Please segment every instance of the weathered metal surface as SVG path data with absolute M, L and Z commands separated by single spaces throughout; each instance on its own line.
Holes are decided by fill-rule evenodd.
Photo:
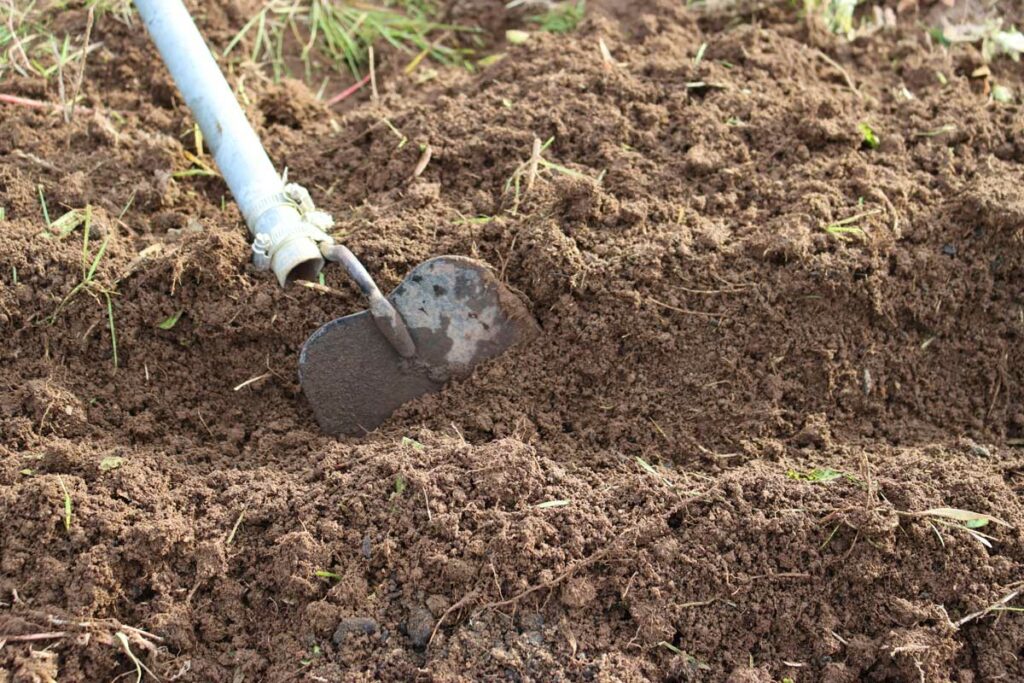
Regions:
M 442 256 L 425 262 L 414 269 L 387 298 L 401 316 L 416 348 L 416 355 L 404 359 L 382 333 L 368 310 L 329 322 L 311 335 L 300 352 L 299 381 L 321 428 L 329 434 L 365 434 L 380 425 L 402 404 L 428 393 L 439 391 L 447 381 L 468 376 L 477 365 L 498 355 L 514 345 L 532 339 L 540 330 L 521 301 L 504 287 L 484 264 L 464 257 Z
M 391 303 L 382 295 L 373 279 L 362 264 L 347 247 L 339 244 L 321 248 L 325 258 L 343 265 L 369 301 L 369 312 L 383 335 L 403 358 L 409 358 L 415 356 L 415 346 L 401 317 Z

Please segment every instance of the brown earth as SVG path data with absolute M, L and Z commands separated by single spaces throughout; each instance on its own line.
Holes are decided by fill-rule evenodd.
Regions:
M 1024 575 L 1024 462 L 1015 448 L 1024 436 L 1023 117 L 1019 106 L 990 103 L 977 48 L 933 46 L 915 14 L 902 14 L 900 28 L 847 42 L 801 20 L 789 4 L 748 4 L 712 12 L 651 0 L 594 7 L 576 33 L 533 38 L 478 74 L 448 72 L 422 84 L 383 63 L 379 104 L 364 91 L 331 112 L 300 82 L 274 83 L 242 64 L 249 111 L 271 153 L 339 222 L 339 234 L 388 288 L 427 256 L 451 252 L 485 259 L 530 305 L 544 334 L 439 395 L 412 404 L 367 438 L 337 440 L 319 435 L 295 379 L 297 349 L 318 324 L 363 306 L 342 273 L 326 273 L 344 300 L 277 284 L 248 265 L 244 227 L 219 178 L 171 178 L 189 165 L 191 120 L 140 28 L 102 18 L 83 88 L 88 107 L 66 125 L 59 115 L 17 107 L 0 108 L 0 331 L 0 681 L 96 681 L 137 674 L 128 650 L 161 679 L 203 681 L 363 680 L 1024 681 L 1024 616 L 1014 611 Z M 545 174 L 519 204 L 502 188 L 537 138 L 555 140 L 545 154 L 577 175 Z M 221 47 L 248 18 L 252 3 L 205 2 L 200 24 Z M 496 2 L 461 0 L 451 8 L 452 21 L 476 21 L 498 37 L 522 18 Z M 82 227 L 63 239 L 41 237 L 40 187 L 52 217 L 91 205 L 89 256 L 83 258 Z M 993 515 L 987 547 L 956 521 L 920 514 L 943 506 Z M 54 84 L 17 77 L 3 82 L 2 92 L 58 102 Z M 1022 93 L 1024 67 L 1003 58 L 991 65 L 992 79 Z M 93 285 L 65 301 L 106 239 Z M 824 227 L 857 215 L 861 232 L 830 234 Z M 435 152 L 422 177 L 408 180 L 427 142 Z M 67 30 L 81 32 L 86 16 L 78 9 L 61 15 Z M 860 122 L 878 132 L 879 148 L 863 145 Z M 117 340 L 115 365 L 105 292 L 109 290 Z M 400 148 L 384 116 L 411 141 Z M 172 329 L 157 324 L 182 311 Z M 602 38 L 616 63 L 601 58 Z

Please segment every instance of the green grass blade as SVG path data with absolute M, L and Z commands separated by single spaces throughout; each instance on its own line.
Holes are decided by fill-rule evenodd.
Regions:
M 103 292 L 106 300 L 109 330 L 110 331 L 113 357 L 113 365 L 115 369 L 119 367 L 119 362 L 117 340 L 116 330 L 111 295 L 107 292 Z
M 98 267 L 99 263 L 106 251 L 109 241 L 109 233 L 104 239 L 97 254 L 88 271 L 84 280 L 85 283 L 91 282 Z

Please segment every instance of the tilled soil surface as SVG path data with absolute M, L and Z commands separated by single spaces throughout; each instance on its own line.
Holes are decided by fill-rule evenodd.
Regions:
M 272 155 L 338 220 L 338 233 L 388 289 L 419 261 L 442 252 L 483 258 L 527 302 L 544 333 L 440 394 L 411 404 L 365 439 L 332 439 L 319 433 L 296 382 L 297 349 L 318 325 L 364 305 L 343 274 L 330 268 L 326 281 L 342 298 L 298 287 L 285 290 L 250 265 L 244 227 L 219 177 L 172 177 L 189 166 L 192 121 L 141 29 L 104 16 L 93 30 L 83 105 L 70 124 L 43 109 L 0 108 L 0 331 L 0 681 L 96 681 L 136 676 L 135 658 L 163 681 L 359 680 L 1024 681 L 1024 531 L 1024 400 L 1023 116 L 1018 106 L 990 102 L 989 81 L 1024 91 L 1024 67 L 1001 57 L 984 77 L 977 47 L 934 45 L 924 28 L 926 8 L 900 14 L 900 26 L 849 42 L 804 21 L 787 2 L 686 9 L 676 0 L 593 4 L 577 31 L 503 46 L 503 30 L 523 23 L 500 2 L 459 1 L 450 9 L 451 21 L 480 23 L 504 59 L 473 74 L 443 70 L 426 83 L 401 74 L 406 58 L 382 62 L 378 103 L 365 90 L 332 110 L 297 80 L 275 84 L 244 63 L 230 73 Z M 217 1 L 197 12 L 210 41 L 221 49 L 251 16 L 254 3 Z M 545 172 L 517 199 L 505 183 L 530 154 L 534 138 L 554 138 L 544 157 L 573 173 Z M 51 218 L 91 206 L 86 253 L 81 225 L 64 237 L 41 218 L 40 193 Z M 56 84 L 8 76 L 2 92 L 57 103 Z M 934 508 L 954 508 L 999 518 L 973 531 Z M 68 33 L 83 32 L 86 13 L 69 9 L 60 18 Z M 422 175 L 411 178 L 427 142 L 434 154 Z M 877 149 L 863 142 L 861 122 L 878 134 Z M 72 292 L 96 262 L 91 284 Z

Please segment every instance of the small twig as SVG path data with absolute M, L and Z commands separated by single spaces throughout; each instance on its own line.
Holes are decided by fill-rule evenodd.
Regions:
M 62 173 L 61 169 L 49 162 L 31 153 L 27 153 L 19 149 L 13 149 L 12 155 L 38 165 L 47 170 L 56 173 Z
M 725 294 L 740 293 L 744 292 L 753 285 L 740 285 L 733 288 L 711 289 L 703 289 L 689 288 L 678 284 L 675 288 L 681 291 L 689 293 L 706 295 Z
M 456 610 L 464 606 L 477 597 L 477 591 L 474 590 L 466 594 L 458 601 L 447 609 L 437 622 L 432 630 L 431 635 L 427 642 L 427 647 L 429 647 L 441 626 L 449 615 Z
M 162 642 L 163 638 L 147 631 L 138 628 L 123 624 L 119 624 L 119 627 L 123 630 L 131 632 L 143 640 L 154 640 L 158 642 Z M 152 644 L 146 643 L 147 647 L 152 648 Z
M 587 557 L 571 565 L 564 571 L 554 578 L 531 587 L 507 599 L 482 605 L 480 609 L 494 609 L 514 604 L 525 597 L 541 590 L 554 588 L 576 573 L 601 559 L 611 551 L 628 533 L 639 531 L 639 525 L 634 525 L 624 531 L 612 541 L 599 550 Z
M 190 590 L 186 597 L 185 602 L 186 605 L 190 605 L 193 598 L 196 593 L 202 586 L 205 581 L 205 578 L 199 578 Z
M 225 546 L 230 546 L 233 541 L 238 530 L 243 520 L 247 508 L 248 507 L 244 506 L 225 541 Z
M 233 388 L 233 391 L 238 391 L 246 386 L 247 386 L 272 376 L 273 373 L 268 372 L 258 376 L 249 379 L 239 384 Z
M 60 106 L 50 102 L 40 101 L 7 94 L 0 94 L 0 103 L 18 106 L 22 106 L 31 108 L 55 110 Z
M 432 521 L 432 515 L 430 507 L 429 499 L 425 488 L 422 489 L 422 491 L 425 502 L 425 505 L 428 518 L 428 521 Z
M 700 607 L 710 605 L 717 601 L 718 599 L 717 597 L 708 600 L 688 602 L 680 604 L 677 607 L 681 609 L 684 608 Z
M 616 60 L 611 53 L 611 52 L 603 38 L 599 38 L 598 47 L 602 58 L 603 64 L 605 69 L 610 71 L 614 67 L 621 67 L 626 66 L 625 64 Z
M 209 434 L 211 438 L 215 438 L 213 433 L 209 426 L 203 417 L 200 411 L 197 408 L 197 414 L 201 423 Z
M 88 620 L 79 622 L 69 620 L 50 615 L 47 620 L 52 624 L 63 626 L 75 626 L 79 628 L 85 629 L 106 627 L 107 630 L 113 630 L 128 631 L 137 637 L 147 649 L 155 649 L 153 645 L 148 640 L 162 642 L 163 638 L 147 631 L 124 624 L 115 619 Z
M 871 472 L 869 460 L 866 451 L 862 451 L 861 456 L 862 477 L 865 482 L 865 491 L 866 501 L 865 510 L 869 512 L 874 505 L 875 498 L 875 487 Z
M 326 103 L 329 106 L 336 104 L 348 98 L 367 84 L 370 80 L 370 75 L 369 74 L 357 82 L 349 87 L 327 100 Z
M 69 634 L 65 631 L 56 631 L 54 632 L 47 632 L 24 635 L 4 635 L 0 634 L 0 641 L 15 642 L 29 642 L 64 638 Z
M 502 259 L 499 275 L 499 281 L 506 282 L 506 273 L 509 262 L 515 249 L 518 232 L 513 234 L 513 237 L 508 250 L 507 249 L 506 254 Z
M 899 224 L 899 215 L 895 207 L 884 192 L 880 189 L 876 188 L 872 188 L 868 194 L 878 197 L 892 215 L 893 219 L 892 227 L 891 229 L 894 234 L 898 234 Z
M 178 672 L 171 676 L 166 680 L 170 681 L 174 681 L 178 680 L 182 678 L 191 671 L 191 660 L 186 660 L 179 669 Z
M 982 617 L 993 611 L 996 611 L 1017 597 L 1022 591 L 1022 589 L 1017 589 L 982 610 L 975 612 L 966 616 L 954 623 L 954 626 L 958 628 L 969 622 Z
M 533 141 L 531 156 L 527 163 L 527 174 L 524 192 L 529 192 L 532 188 L 537 177 L 539 164 L 541 159 L 542 147 L 542 141 L 536 136 Z
M 375 71 L 375 59 L 374 50 L 371 44 L 368 48 L 369 72 L 371 87 L 371 100 L 375 105 L 379 99 Z
M 14 106 L 22 106 L 28 108 L 49 110 L 55 112 L 63 109 L 63 105 L 56 103 L 31 99 L 14 95 L 0 93 L 0 104 L 6 104 Z M 83 106 L 77 109 L 83 113 L 91 113 L 97 111 L 92 108 Z M 105 110 L 108 111 L 118 111 L 116 110 Z
M 459 438 L 462 444 L 466 444 L 467 442 L 463 434 L 459 429 L 454 422 L 450 424 L 454 431 Z
M 419 160 L 411 175 L 410 180 L 414 179 L 420 176 L 428 166 L 432 156 L 432 148 L 429 142 L 425 144 L 423 151 Z
M 863 94 L 858 90 L 852 78 L 845 68 L 832 58 L 819 49 L 812 50 L 827 63 L 840 72 L 850 90 L 859 98 L 863 98 Z
M 503 592 L 501 586 L 500 580 L 497 573 L 494 563 L 492 558 L 489 562 L 490 567 L 492 571 L 492 576 L 494 580 L 494 584 L 500 598 L 504 598 Z
M 322 294 L 330 295 L 342 298 L 347 298 L 347 295 L 341 291 L 318 283 L 302 280 L 298 280 L 294 283 Z

